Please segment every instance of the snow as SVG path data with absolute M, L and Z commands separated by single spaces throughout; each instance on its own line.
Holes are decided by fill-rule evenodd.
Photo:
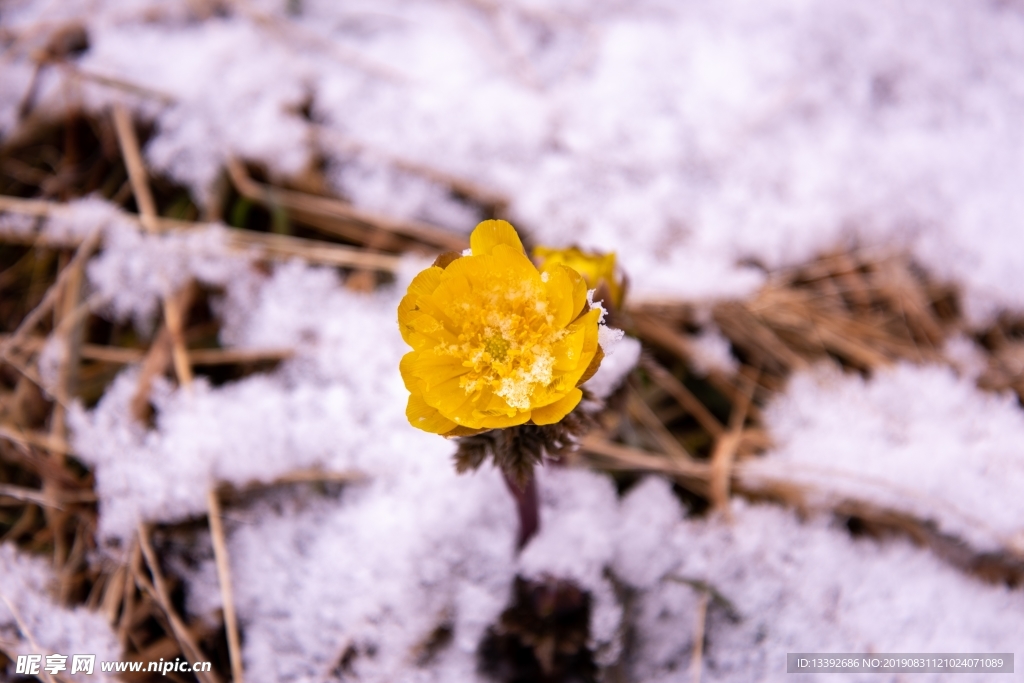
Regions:
M 519 559 L 520 574 L 535 578 L 548 575 L 571 579 L 590 591 L 592 603 L 590 632 L 592 648 L 599 663 L 613 663 L 619 654 L 618 630 L 622 619 L 622 609 L 615 598 L 613 584 L 604 573 L 615 552 L 614 537 L 608 532 L 616 527 L 618 506 L 614 487 L 607 478 L 584 471 L 548 469 L 540 481 L 541 512 L 541 529 L 538 535 L 524 550 Z
M 77 410 L 71 416 L 76 452 L 97 469 L 97 490 L 103 500 L 99 533 L 106 537 L 127 539 L 140 519 L 174 519 L 205 512 L 206 491 L 218 481 L 243 485 L 255 481 L 270 481 L 292 470 L 314 468 L 336 471 L 359 470 L 371 476 L 386 476 L 398 464 L 382 457 L 396 450 L 414 452 L 419 463 L 431 452 L 442 469 L 451 446 L 409 427 L 403 411 L 407 393 L 396 368 L 405 348 L 399 335 L 394 313 L 400 297 L 395 288 L 370 297 L 344 291 L 335 272 L 292 262 L 261 280 L 255 272 L 228 282 L 223 309 L 225 342 L 241 347 L 292 348 L 297 354 L 279 370 L 215 388 L 201 377 L 186 390 L 175 391 L 165 382 L 158 383 L 151 398 L 157 413 L 157 430 L 149 431 L 134 419 L 130 406 L 137 384 L 136 370 L 121 373 L 94 411 Z
M 473 680 L 474 651 L 484 630 L 501 612 L 514 570 L 515 514 L 500 477 L 493 470 L 458 478 L 443 457 L 430 462 L 422 453 L 406 453 L 407 458 L 428 461 L 416 474 L 396 481 L 379 478 L 344 490 L 339 501 L 308 494 L 276 506 L 260 505 L 234 519 L 229 546 L 236 588 L 235 599 L 245 637 L 246 678 L 256 681 L 324 680 L 351 646 L 354 653 L 351 674 L 368 681 L 384 681 L 408 674 L 417 649 L 439 625 L 451 622 L 455 639 L 422 680 Z M 216 584 L 196 588 L 218 593 Z
M 731 352 L 731 346 L 729 342 L 713 323 L 708 323 L 702 327 L 700 333 L 693 337 L 691 345 L 693 371 L 703 377 L 715 372 L 728 376 L 738 371 L 738 363 Z
M 151 168 L 189 187 L 200 204 L 210 201 L 227 157 L 261 163 L 274 181 L 296 176 L 323 158 L 329 187 L 362 208 L 468 231 L 480 212 L 413 168 L 419 163 L 507 195 L 512 221 L 542 243 L 615 250 L 634 299 L 684 297 L 702 304 L 755 292 L 769 269 L 845 246 L 904 248 L 935 277 L 959 284 L 972 326 L 1024 307 L 1021 117 L 1024 109 L 1024 16 L 1018 3 L 779 0 L 712 3 L 535 1 L 416 3 L 392 0 L 339 3 L 231 0 L 218 13 L 197 2 L 12 0 L 4 6 L 3 27 L 11 33 L 0 81 L 0 134 L 10 135 L 33 69 L 27 57 L 61 21 L 84 21 L 91 43 L 74 68 L 46 67 L 41 73 L 35 111 L 61 116 L 76 98 L 96 114 L 118 99 L 156 126 L 143 152 Z M 903 541 L 855 540 L 825 519 L 734 502 L 731 518 L 686 519 L 665 481 L 646 479 L 620 498 L 607 477 L 552 467 L 539 472 L 542 530 L 517 557 L 514 505 L 493 469 L 457 477 L 450 462 L 454 444 L 409 427 L 398 361 L 404 351 L 394 313 L 407 281 L 428 261 L 407 259 L 394 285 L 369 295 L 348 291 L 336 272 L 290 261 L 265 272 L 226 248 L 222 227 L 149 236 L 96 199 L 85 199 L 47 223 L 55 236 L 104 232 L 104 250 L 87 267 L 90 292 L 106 314 L 151 332 L 163 298 L 191 278 L 224 293 L 212 302 L 228 348 L 291 348 L 295 354 L 277 369 L 221 386 L 154 384 L 155 428 L 136 424 L 129 409 L 139 368 L 125 369 L 95 408 L 70 411 L 72 448 L 96 472 L 100 540 L 108 551 L 127 540 L 139 521 L 173 522 L 203 514 L 210 486 L 271 481 L 294 470 L 359 471 L 366 477 L 331 496 L 309 487 L 230 512 L 228 541 L 249 680 L 322 681 L 346 661 L 359 680 L 474 681 L 476 645 L 507 603 L 514 575 L 570 577 L 590 592 L 592 602 L 591 645 L 602 663 L 625 654 L 636 681 L 686 680 L 699 593 L 681 579 L 707 582 L 736 606 L 738 622 L 715 600 L 708 606 L 705 681 L 778 680 L 787 651 L 1008 651 L 1024 636 L 1022 594 L 983 584 Z M 1015 401 L 973 387 L 981 365 L 972 341 L 961 336 L 946 347 L 955 367 L 897 365 L 865 379 L 822 366 L 797 374 L 766 412 L 775 447 L 749 471 L 783 472 L 828 494 L 854 495 L 920 516 L 981 549 L 1022 548 L 1023 418 Z M 44 563 L 0 545 L 0 592 L 15 601 L 41 645 L 117 652 L 108 627 L 95 615 L 58 609 L 46 598 Z M 185 573 L 189 612 L 209 621 L 220 605 L 216 575 L 208 561 Z M 622 339 L 587 388 L 605 396 L 637 360 L 639 344 Z M 726 339 L 709 327 L 694 344 L 700 372 L 731 372 Z M 443 624 L 451 625 L 454 641 L 427 664 L 416 664 L 418 648 Z M 160 96 L 132 93 L 75 76 L 75 69 L 145 86 Z M 12 638 L 11 622 L 0 604 L 0 635 Z M 4 230 L 26 230 L 25 223 L 4 215 Z M 624 603 L 615 581 L 633 590 L 633 604 Z
M 626 658 L 634 681 L 670 681 L 688 675 L 699 592 L 685 581 L 708 584 L 730 604 L 713 601 L 708 610 L 705 681 L 774 681 L 785 675 L 785 652 L 1011 652 L 1024 634 L 1021 593 L 971 580 L 908 541 L 857 541 L 822 517 L 800 520 L 792 511 L 734 501 L 731 523 L 718 518 L 687 520 L 665 481 L 651 477 L 634 486 L 620 502 L 606 477 L 582 471 L 549 468 L 541 471 L 541 531 L 516 560 L 511 554 L 514 535 L 510 502 L 503 498 L 498 476 L 486 470 L 470 477 L 456 477 L 441 469 L 389 496 L 376 495 L 371 488 L 345 489 L 339 500 L 307 496 L 235 514 L 229 546 L 233 564 L 238 566 L 236 597 L 246 638 L 245 658 L 254 680 L 320 680 L 350 646 L 357 652 L 352 672 L 364 680 L 389 680 L 403 672 L 428 634 L 441 623 L 452 623 L 455 642 L 429 666 L 416 669 L 416 680 L 474 680 L 474 649 L 483 630 L 503 608 L 513 575 L 568 577 L 588 589 L 592 600 L 591 645 L 606 662 L 621 654 L 624 612 L 610 577 L 634 591 L 631 619 L 637 632 Z M 218 594 L 209 565 L 193 585 L 199 593 Z M 395 495 L 415 495 L 420 506 L 394 506 Z M 217 599 L 206 597 L 204 609 L 216 610 Z M 444 496 L 445 505 L 426 504 Z
M 639 341 L 631 337 L 625 337 L 623 331 L 602 324 L 599 330 L 599 344 L 604 354 L 601 364 L 594 375 L 582 386 L 600 399 L 606 399 L 621 385 L 627 375 L 636 365 L 639 359 L 641 348 Z
M 704 681 L 786 680 L 786 652 L 1013 652 L 1024 636 L 1021 592 L 970 582 L 934 557 L 904 542 L 851 541 L 845 532 L 831 527 L 825 517 L 801 521 L 792 513 L 774 507 L 733 501 L 731 523 L 714 520 L 683 520 L 669 512 L 675 503 L 665 482 L 649 478 L 625 496 L 619 534 L 625 551 L 615 566 L 623 578 L 640 590 L 638 644 L 633 673 L 636 681 L 670 681 L 686 675 L 696 626 L 697 589 L 669 577 L 708 584 L 731 604 L 728 608 L 713 599 L 707 610 Z M 844 680 L 864 681 L 881 680 L 878 676 L 843 674 Z M 958 674 L 958 680 L 993 680 L 993 675 Z M 915 680 L 946 680 L 942 675 L 915 674 Z M 829 675 L 807 676 L 807 680 L 830 680 Z
M 18 552 L 9 544 L 0 545 L 0 647 L 9 654 L 38 654 L 44 657 L 53 654 L 67 655 L 66 670 L 60 676 L 75 681 L 105 681 L 111 679 L 100 671 L 100 662 L 119 660 L 120 646 L 103 616 L 83 608 L 67 609 L 56 604 L 50 594 L 55 578 L 49 564 L 41 558 L 32 558 Z M 94 673 L 90 676 L 83 673 L 70 674 L 73 654 L 96 654 Z
M 967 540 L 976 548 L 991 550 L 1003 548 L 1024 549 L 1024 503 L 1016 493 L 1024 484 L 1024 464 L 1019 445 L 1024 437 L 1024 416 L 1014 395 L 995 395 L 978 390 L 971 378 L 960 378 L 948 367 L 899 365 L 879 372 L 869 381 L 825 365 L 793 377 L 785 393 L 774 400 L 766 414 L 776 446 L 764 461 L 750 463 L 752 473 L 781 473 L 794 483 L 808 483 L 831 497 L 844 495 L 868 500 L 936 522 L 941 530 Z
M 160 300 L 177 293 L 190 279 L 211 287 L 219 287 L 238 280 L 244 281 L 250 263 L 243 257 L 226 253 L 224 228 L 213 226 L 179 232 L 148 234 L 123 220 L 109 224 L 104 232 L 103 252 L 88 265 L 89 282 L 98 300 L 102 302 L 109 317 L 119 320 L 131 319 L 140 330 L 150 330 L 161 315 Z
M 4 20 L 11 30 L 37 31 L 40 20 L 84 19 L 92 46 L 77 62 L 82 70 L 141 84 L 171 99 L 131 95 L 131 104 L 158 126 L 144 153 L 154 168 L 186 184 L 205 203 L 228 155 L 260 161 L 277 178 L 295 175 L 326 154 L 334 187 L 365 207 L 441 222 L 456 231 L 471 228 L 474 212 L 444 197 L 436 185 L 384 161 L 401 158 L 475 181 L 509 196 L 514 219 L 555 245 L 577 242 L 618 251 L 620 264 L 634 277 L 634 294 L 718 298 L 749 293 L 761 282 L 761 273 L 741 263 L 750 259 L 769 266 L 792 264 L 840 244 L 897 245 L 910 249 L 936 275 L 963 283 L 970 319 L 981 322 L 1006 307 L 1020 307 L 1024 282 L 1013 251 L 1023 214 L 1015 182 L 1024 165 L 1017 125 L 1024 103 L 1022 15 L 1017 4 L 911 0 L 898 4 L 782 0 L 760 3 L 593 3 L 584 8 L 556 1 L 539 8 L 524 4 L 368 2 L 347 3 L 303 2 L 298 11 L 285 12 L 285 3 L 235 0 L 223 16 L 206 16 L 191 3 L 16 2 Z M 66 95 L 57 70 L 46 70 L 37 103 L 41 111 L 63 111 Z M 75 90 L 96 111 L 121 94 L 114 88 L 80 80 Z

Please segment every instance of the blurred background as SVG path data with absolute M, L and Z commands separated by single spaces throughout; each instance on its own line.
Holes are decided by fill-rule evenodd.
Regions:
M 38 680 L 155 680 L 149 661 L 211 662 L 210 672 L 169 672 L 180 681 L 768 681 L 786 678 L 786 653 L 1010 653 L 1024 638 L 1024 501 L 1024 249 L 1024 143 L 1024 6 L 1013 0 L 930 2 L 509 0 L 331 2 L 312 0 L 6 0 L 0 4 L 0 680 L 26 680 L 18 656 L 67 654 L 67 670 L 40 671 Z M 412 277 L 442 252 L 466 249 L 471 228 L 489 217 L 512 221 L 527 245 L 614 252 L 626 294 L 607 321 L 628 335 L 607 353 L 578 448 L 539 470 L 541 532 L 519 551 L 515 504 L 492 465 L 458 476 L 451 460 L 458 444 L 411 428 L 398 363 L 405 351 L 394 312 Z M 71 673 L 72 654 L 97 654 L 95 674 Z M 99 662 L 141 662 L 143 670 L 101 671 Z M 901 680 L 891 674 L 847 674 L 848 680 Z

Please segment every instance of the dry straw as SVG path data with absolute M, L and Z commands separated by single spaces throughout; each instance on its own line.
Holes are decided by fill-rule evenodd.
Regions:
M 829 494 L 827 484 L 856 474 L 822 470 L 813 486 L 789 472 L 769 467 L 757 456 L 771 444 L 760 410 L 794 371 L 827 359 L 865 376 L 896 361 L 943 363 L 942 340 L 957 332 L 975 333 L 988 355 L 980 386 L 997 391 L 1011 389 L 1024 398 L 1024 324 L 1008 318 L 981 332 L 965 329 L 952 288 L 930 280 L 903 255 L 855 250 L 825 256 L 799 267 L 768 273 L 767 284 L 752 298 L 714 304 L 710 317 L 728 340 L 739 365 L 737 372 L 712 371 L 705 378 L 695 375 L 694 337 L 707 322 L 696 301 L 633 302 L 621 315 L 621 324 L 644 344 L 642 362 L 602 413 L 570 435 L 525 434 L 570 464 L 582 464 L 624 479 L 649 472 L 671 479 L 690 503 L 726 515 L 731 497 L 773 501 L 807 513 L 815 511 L 853 521 L 872 534 L 901 534 L 928 548 L 954 566 L 992 581 L 1018 583 L 1024 579 L 1024 556 L 1008 542 L 995 552 L 980 552 L 961 540 L 939 532 L 926 518 L 854 498 Z M 20 249 L 47 268 L 11 267 L 1 281 L 28 293 L 0 324 L 0 362 L 14 370 L 11 391 L 0 392 L 0 505 L 13 521 L 3 526 L 3 539 L 52 556 L 63 600 L 101 608 L 116 629 L 127 658 L 175 657 L 209 661 L 216 636 L 176 614 L 169 595 L 175 578 L 162 573 L 160 536 L 180 529 L 143 525 L 121 562 L 95 560 L 96 500 L 93 476 L 76 461 L 66 438 L 65 408 L 87 385 L 86 367 L 142 363 L 135 410 L 145 414 L 149 381 L 171 369 L 184 387 L 209 365 L 249 365 L 288 359 L 291 349 L 239 350 L 189 347 L 190 313 L 203 293 L 193 284 L 163 300 L 163 327 L 148 347 L 94 343 L 88 336 L 94 302 L 84 295 L 83 268 L 103 243 L 100 232 L 83 239 L 49 237 L 40 227 L 49 218 L 72 212 L 52 195 L 34 199 L 0 195 L 0 212 L 25 216 L 37 221 L 32 231 L 0 233 L 1 246 Z M 244 228 L 226 229 L 228 247 L 269 261 L 294 258 L 362 273 L 394 274 L 404 253 L 463 249 L 466 238 L 444 228 L 368 212 L 339 199 L 254 180 L 254 171 L 237 159 L 225 169 L 238 194 L 272 210 L 283 210 L 305 236 L 266 233 Z M 220 672 L 242 681 L 239 628 L 234 608 L 223 510 L 281 486 L 349 485 L 360 479 L 357 473 L 303 471 L 236 490 L 218 488 L 210 493 L 208 523 L 225 604 L 224 628 L 230 655 Z M 117 107 L 112 119 L 139 214 L 122 215 L 152 233 L 205 228 L 211 223 L 169 219 L 153 193 L 134 125 L 125 108 Z M 393 159 L 387 162 L 446 186 L 491 211 L 504 211 L 509 200 L 434 169 Z M 56 337 L 63 349 L 54 396 L 46 397 L 36 364 L 48 337 Z M 466 467 L 483 451 L 510 448 L 492 434 L 465 440 Z M 160 95 L 82 72 L 78 75 L 153 98 Z M 950 510 L 978 528 L 985 524 L 960 511 Z M 0 156 L 21 154 L 13 142 L 0 151 Z M 714 595 L 702 592 L 704 606 L 714 605 Z M 699 655 L 691 675 L 701 676 Z

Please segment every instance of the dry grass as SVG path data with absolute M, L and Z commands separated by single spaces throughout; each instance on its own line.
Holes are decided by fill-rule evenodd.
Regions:
M 648 409 L 619 411 L 607 418 L 603 435 L 591 434 L 584 442 L 585 459 L 599 469 L 628 473 L 657 472 L 672 477 L 686 493 L 692 510 L 723 509 L 730 494 L 777 502 L 801 511 L 833 514 L 857 533 L 902 535 L 929 549 L 958 568 L 990 581 L 1016 585 L 1024 581 L 1024 555 L 1009 545 L 994 553 L 973 550 L 963 540 L 939 532 L 932 521 L 879 506 L 869 501 L 830 496 L 783 473 L 770 475 L 744 467 L 771 443 L 758 409 L 784 386 L 789 373 L 828 358 L 850 371 L 866 375 L 897 361 L 944 363 L 943 340 L 954 332 L 969 332 L 960 318 L 955 288 L 931 281 L 903 255 L 854 252 L 827 255 L 801 267 L 769 274 L 768 282 L 751 300 L 722 302 L 712 307 L 711 318 L 728 340 L 740 364 L 736 373 L 712 372 L 704 378 L 694 374 L 694 338 L 702 328 L 695 307 L 685 304 L 640 304 L 627 311 L 625 317 L 645 346 L 645 355 L 633 377 L 630 397 L 641 396 Z M 976 336 L 989 351 L 989 367 L 978 383 L 984 389 L 1015 391 L 1024 403 L 1024 328 L 1006 320 Z M 680 458 L 678 447 L 697 457 Z M 652 424 L 651 414 L 660 417 L 660 424 Z
M 67 211 L 63 202 L 97 190 L 148 231 L 188 230 L 205 224 L 181 219 L 199 217 L 184 192 L 148 175 L 140 155 L 139 130 L 123 110 L 114 110 L 110 122 L 73 116 L 62 122 L 35 122 L 18 140 L 8 141 L 0 155 L 0 212 L 36 221 L 30 233 L 0 235 L 0 464 L 0 539 L 50 556 L 58 578 L 57 599 L 68 605 L 84 604 L 104 612 L 122 641 L 125 660 L 145 661 L 178 657 L 213 661 L 218 669 L 200 680 L 241 679 L 240 640 L 231 608 L 226 611 L 226 628 L 212 630 L 186 620 L 176 607 L 182 587 L 175 577 L 165 575 L 161 559 L 164 545 L 181 530 L 143 526 L 121 562 L 95 558 L 96 504 L 92 475 L 67 444 L 65 410 L 72 398 L 94 403 L 122 364 L 142 364 L 135 403 L 135 416 L 145 424 L 154 418 L 148 400 L 149 386 L 157 376 L 169 374 L 185 387 L 201 371 L 216 381 L 228 381 L 272 366 L 291 355 L 292 349 L 238 350 L 215 347 L 219 322 L 212 317 L 208 301 L 213 294 L 192 283 L 163 301 L 163 321 L 151 340 L 139 339 L 132 329 L 111 324 L 91 312 L 96 302 L 83 298 L 83 266 L 102 245 L 99 232 L 84 240 L 46 241 L 37 236 L 43 219 Z M 462 239 L 437 227 L 416 231 L 399 222 L 347 215 L 344 220 L 361 220 L 362 235 L 391 235 L 395 225 L 409 232 L 391 253 L 363 245 L 303 237 L 301 218 L 295 218 L 296 235 L 261 232 L 260 214 L 249 210 L 250 223 L 231 230 L 228 244 L 271 260 L 297 257 L 354 272 L 392 273 L 402 251 L 432 249 L 431 235 L 449 234 L 449 245 Z M 243 504 L 271 488 L 320 482 L 338 486 L 359 479 L 354 474 L 298 471 L 275 482 L 211 494 L 210 527 L 226 598 L 232 593 L 219 509 L 222 496 L 227 505 Z M 44 390 L 36 365 L 47 340 L 55 339 L 63 345 L 56 389 Z M 325 199 L 310 211 L 321 219 L 341 202 Z M 47 172 L 57 154 L 57 174 Z
M 207 304 L 213 293 L 193 284 L 165 300 L 162 325 L 150 341 L 93 314 L 83 284 L 83 266 L 102 245 L 99 234 L 83 242 L 43 240 L 37 231 L 45 217 L 62 213 L 66 201 L 96 191 L 150 231 L 187 230 L 206 225 L 185 191 L 147 173 L 138 149 L 147 132 L 121 112 L 95 120 L 72 113 L 63 121 L 29 121 L 19 136 L 0 147 L 0 213 L 27 217 L 36 223 L 30 233 L 0 233 L 0 541 L 50 556 L 58 579 L 57 596 L 64 603 L 102 609 L 120 638 L 126 659 L 143 661 L 180 656 L 215 661 L 216 671 L 204 681 L 241 680 L 240 637 L 232 608 L 231 575 L 221 508 L 247 504 L 272 489 L 319 482 L 344 486 L 359 478 L 353 473 L 297 472 L 277 482 L 211 492 L 209 518 L 166 527 L 143 527 L 120 563 L 94 553 L 97 514 L 93 474 L 76 458 L 66 439 L 65 410 L 71 400 L 95 403 L 123 364 L 142 364 L 134 414 L 145 424 L 153 418 L 147 388 L 157 376 L 172 376 L 185 387 L 197 372 L 222 382 L 267 369 L 290 355 L 291 349 L 240 351 L 217 347 L 218 323 Z M 830 254 L 801 267 L 770 274 L 767 285 L 750 300 L 717 303 L 710 317 L 728 339 L 740 364 L 737 373 L 694 374 L 693 339 L 704 323 L 691 302 L 637 304 L 621 313 L 621 323 L 644 343 L 643 361 L 601 417 L 601 426 L 583 439 L 576 461 L 613 474 L 625 486 L 641 472 L 668 476 L 695 514 L 711 509 L 726 514 L 731 495 L 835 515 L 863 534 L 907 536 L 965 571 L 993 581 L 1018 584 L 1024 576 L 1024 558 L 1009 548 L 997 553 L 977 553 L 961 541 L 938 532 L 932 522 L 851 498 L 823 501 L 818 492 L 782 477 L 752 476 L 746 465 L 771 445 L 760 410 L 793 371 L 829 357 L 850 371 L 868 374 L 897 360 L 943 363 L 942 340 L 963 329 L 953 288 L 931 281 L 902 255 L 853 252 Z M 300 187 L 278 186 L 259 178 L 259 169 L 233 160 L 218 203 L 227 215 L 245 218 L 229 232 L 229 244 L 269 261 L 296 257 L 342 269 L 352 286 L 366 289 L 387 281 L 402 253 L 462 249 L 466 238 L 440 227 L 373 214 L 312 189 L 325 183 L 306 178 Z M 166 572 L 160 556 L 176 537 L 210 533 L 225 601 L 224 625 L 213 629 L 191 622 L 176 608 L 181 583 Z M 989 366 L 979 382 L 983 389 L 1015 391 L 1024 401 L 1024 323 L 1008 319 L 976 335 L 988 354 Z M 442 172 L 394 160 L 397 166 L 443 184 L 488 216 L 503 212 L 508 200 Z M 42 388 L 36 364 L 45 341 L 56 337 L 63 349 L 57 388 L 50 394 Z

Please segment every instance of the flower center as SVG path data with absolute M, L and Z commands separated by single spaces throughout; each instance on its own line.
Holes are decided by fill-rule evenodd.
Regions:
M 537 390 L 549 387 L 554 380 L 555 353 L 551 346 L 564 336 L 565 331 L 552 329 L 553 317 L 547 311 L 547 302 L 542 298 L 544 289 L 531 282 L 523 282 L 511 287 L 507 281 L 488 289 L 473 291 L 469 299 L 457 305 L 463 317 L 458 343 L 447 346 L 443 351 L 455 357 L 470 371 L 460 378 L 460 386 L 468 394 L 479 394 L 487 389 L 503 399 L 510 410 L 501 409 L 511 415 L 517 410 L 530 410 L 532 398 Z
M 500 361 L 505 361 L 510 347 L 510 343 L 502 337 L 497 335 L 493 335 L 486 340 L 484 347 L 485 351 L 495 360 Z

